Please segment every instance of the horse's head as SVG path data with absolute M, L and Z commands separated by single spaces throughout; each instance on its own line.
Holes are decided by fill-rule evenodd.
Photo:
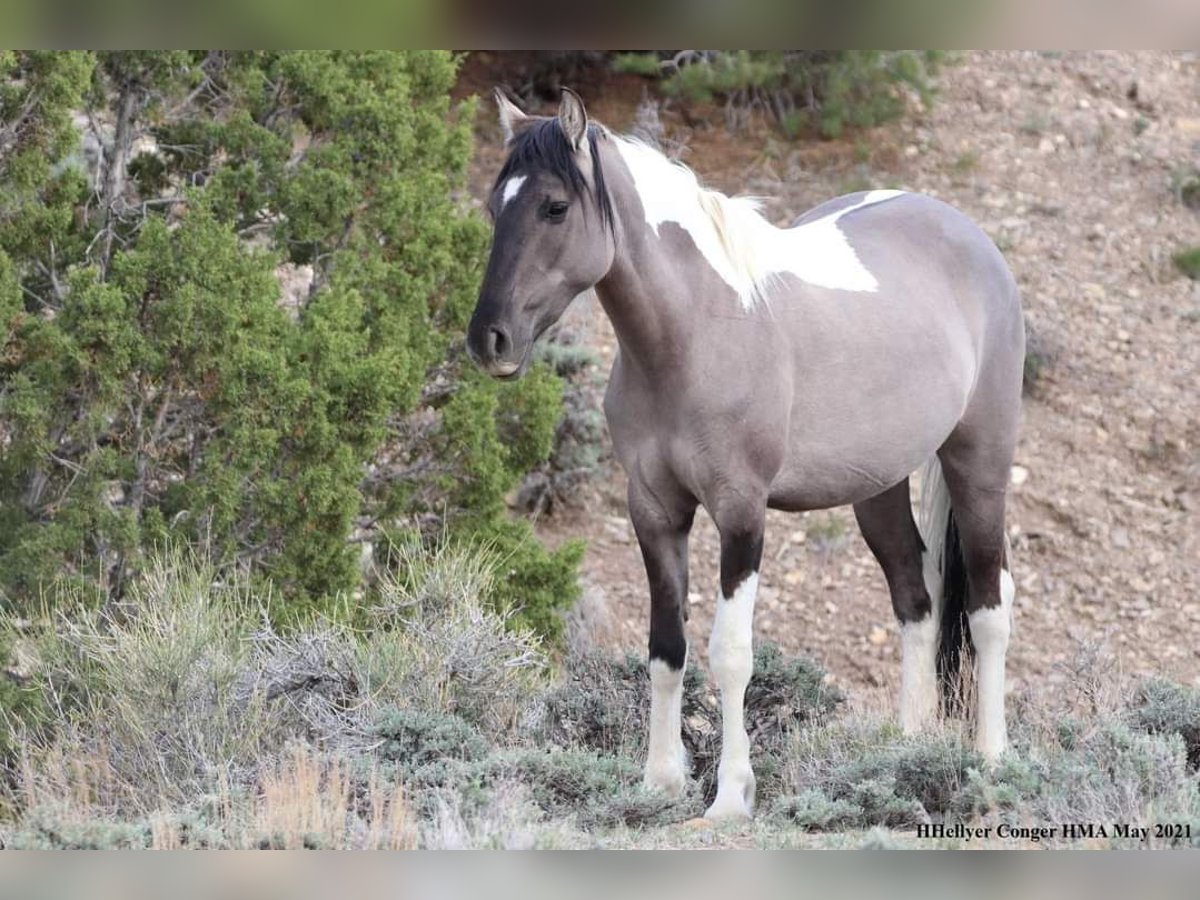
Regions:
M 528 368 L 534 341 L 561 316 L 573 298 L 600 282 L 612 265 L 615 249 L 612 208 L 604 180 L 598 143 L 608 138 L 598 125 L 589 126 L 583 103 L 577 94 L 564 88 L 558 117 L 528 117 L 497 91 L 496 96 L 509 154 L 495 182 L 487 207 L 494 223 L 494 236 L 487 268 L 467 337 L 468 352 L 485 371 L 496 378 L 517 378 Z

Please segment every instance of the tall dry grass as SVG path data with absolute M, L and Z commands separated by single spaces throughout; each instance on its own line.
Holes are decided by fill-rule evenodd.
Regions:
M 306 847 L 357 848 L 671 845 L 660 829 L 701 811 L 715 762 L 716 708 L 702 671 L 687 674 L 686 731 L 696 782 L 681 801 L 669 802 L 639 789 L 647 697 L 644 664 L 582 654 L 552 681 L 550 662 L 535 639 L 484 600 L 499 563 L 480 549 L 446 546 L 405 549 L 404 576 L 381 574 L 379 599 L 363 628 L 322 616 L 283 630 L 273 625 L 246 582 L 182 555 L 165 555 L 117 606 L 95 610 L 64 596 L 57 614 L 31 623 L 0 617 L 0 645 L 14 648 L 24 686 L 39 702 L 0 712 L 17 740 L 0 799 L 0 844 L 29 847 Z M 1105 648 L 1081 644 L 1058 690 L 1025 692 L 1012 698 L 1009 723 L 1014 752 L 990 766 L 973 752 L 970 720 L 949 719 L 925 735 L 905 737 L 895 723 L 890 697 L 844 705 L 819 668 L 759 647 L 748 701 L 760 792 L 753 842 L 764 844 L 883 841 L 881 827 L 903 837 L 918 823 L 1189 822 L 1200 837 L 1200 691 L 1162 681 L 1137 686 L 1113 666 Z

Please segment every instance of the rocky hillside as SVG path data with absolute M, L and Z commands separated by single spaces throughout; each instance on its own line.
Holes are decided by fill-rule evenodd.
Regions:
M 1200 213 L 1185 186 L 1200 172 L 1200 60 L 1179 54 L 985 52 L 966 55 L 944 69 L 938 101 L 902 121 L 837 141 L 784 141 L 765 127 L 730 136 L 716 110 L 705 128 L 703 111 L 647 102 L 639 85 L 617 80 L 590 104 L 593 115 L 618 130 L 651 116 L 668 144 L 713 187 L 768 197 L 767 214 L 780 224 L 836 193 L 883 185 L 930 193 L 962 208 L 993 236 L 1019 278 L 1029 323 L 1031 385 L 1012 483 L 1010 523 L 1018 587 L 1016 636 L 1010 656 L 1013 691 L 1073 677 L 1067 660 L 1079 657 L 1079 644 L 1095 645 L 1094 659 L 1132 674 L 1157 672 L 1200 683 L 1200 556 L 1195 508 L 1200 499 L 1200 433 L 1196 399 L 1200 286 L 1177 271 L 1171 256 L 1200 242 Z M 771 513 L 756 629 L 787 649 L 814 655 L 848 686 L 891 686 L 898 677 L 899 643 L 881 573 L 855 529 L 849 509 L 800 516 Z M 587 537 L 585 621 L 594 640 L 640 651 L 644 647 L 647 601 L 639 554 L 625 517 L 621 474 L 614 469 L 592 487 L 599 496 L 543 519 L 541 531 L 550 540 Z M 701 514 L 692 543 L 693 650 L 703 652 L 716 587 L 717 541 L 712 524 Z M 611 332 L 595 302 L 580 300 L 570 323 L 607 362 L 615 351 Z M 498 139 L 488 108 L 481 113 L 476 189 L 483 192 L 498 162 Z

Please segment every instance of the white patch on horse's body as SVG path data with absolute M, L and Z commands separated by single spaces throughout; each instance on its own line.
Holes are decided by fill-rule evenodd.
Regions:
M 885 190 L 871 191 L 858 202 L 819 219 L 787 229 L 776 228 L 761 215 L 757 199 L 746 197 L 731 198 L 702 187 L 693 171 L 670 160 L 648 145 L 621 137 L 615 143 L 631 173 L 649 225 L 658 234 L 661 223 L 673 222 L 687 231 L 699 251 L 717 274 L 737 293 L 746 310 L 765 300 L 772 280 L 787 272 L 814 286 L 857 292 L 876 292 L 880 285 L 859 258 L 837 221 L 849 213 L 903 195 L 903 191 Z
M 722 717 L 722 739 L 716 798 L 704 815 L 710 819 L 733 818 L 750 818 L 753 810 L 755 783 L 749 756 L 749 741 L 744 722 L 744 696 L 752 671 L 752 622 L 759 575 L 752 572 L 734 591 L 731 598 L 719 597 L 709 644 L 710 665 L 721 693 Z
M 510 178 L 505 184 L 501 194 L 501 210 L 517 195 L 527 178 L 525 175 L 517 175 Z
M 687 760 L 681 737 L 681 715 L 683 676 L 683 668 L 676 670 L 660 659 L 652 659 L 649 664 L 651 687 L 651 704 L 648 753 L 644 776 L 646 787 L 658 789 L 673 797 L 679 796 L 685 788 Z
M 1007 748 L 1007 735 L 1004 711 L 1005 691 L 1005 659 L 1010 634 L 1015 585 L 1009 570 L 1001 570 L 1000 579 L 1000 606 L 977 610 L 968 616 L 970 632 L 976 650 L 977 712 L 976 735 L 976 749 L 988 759 L 995 759 Z

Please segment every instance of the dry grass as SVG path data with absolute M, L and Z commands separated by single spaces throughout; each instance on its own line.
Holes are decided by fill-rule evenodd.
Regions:
M 478 600 L 489 566 L 444 546 L 413 565 L 408 582 L 389 584 L 374 628 L 362 633 L 324 619 L 282 634 L 265 622 L 246 590 L 187 559 L 165 559 L 119 610 L 84 612 L 31 626 L 8 622 L 6 639 L 18 646 L 23 674 L 42 699 L 37 716 L 6 714 L 21 747 L 10 768 L 0 843 L 10 847 L 300 848 L 522 847 L 703 845 L 703 839 L 672 824 L 695 814 L 711 781 L 718 721 L 700 672 L 689 673 L 686 716 L 696 782 L 683 802 L 670 804 L 638 787 L 647 700 L 641 661 L 579 656 L 558 684 L 546 685 L 547 661 L 534 640 Z M 747 704 L 760 787 L 759 819 L 749 829 L 712 838 L 725 845 L 883 844 L 915 825 L 922 821 L 1190 823 L 1200 833 L 1200 800 L 1194 758 L 1200 758 L 1200 693 L 1163 682 L 1138 687 L 1107 662 L 1112 656 L 1101 645 L 1081 644 L 1067 668 L 1069 691 L 1014 697 L 1009 722 L 1014 752 L 990 767 L 972 752 L 970 719 L 949 719 L 925 736 L 905 737 L 895 723 L 890 690 L 841 709 L 817 669 L 760 648 Z

